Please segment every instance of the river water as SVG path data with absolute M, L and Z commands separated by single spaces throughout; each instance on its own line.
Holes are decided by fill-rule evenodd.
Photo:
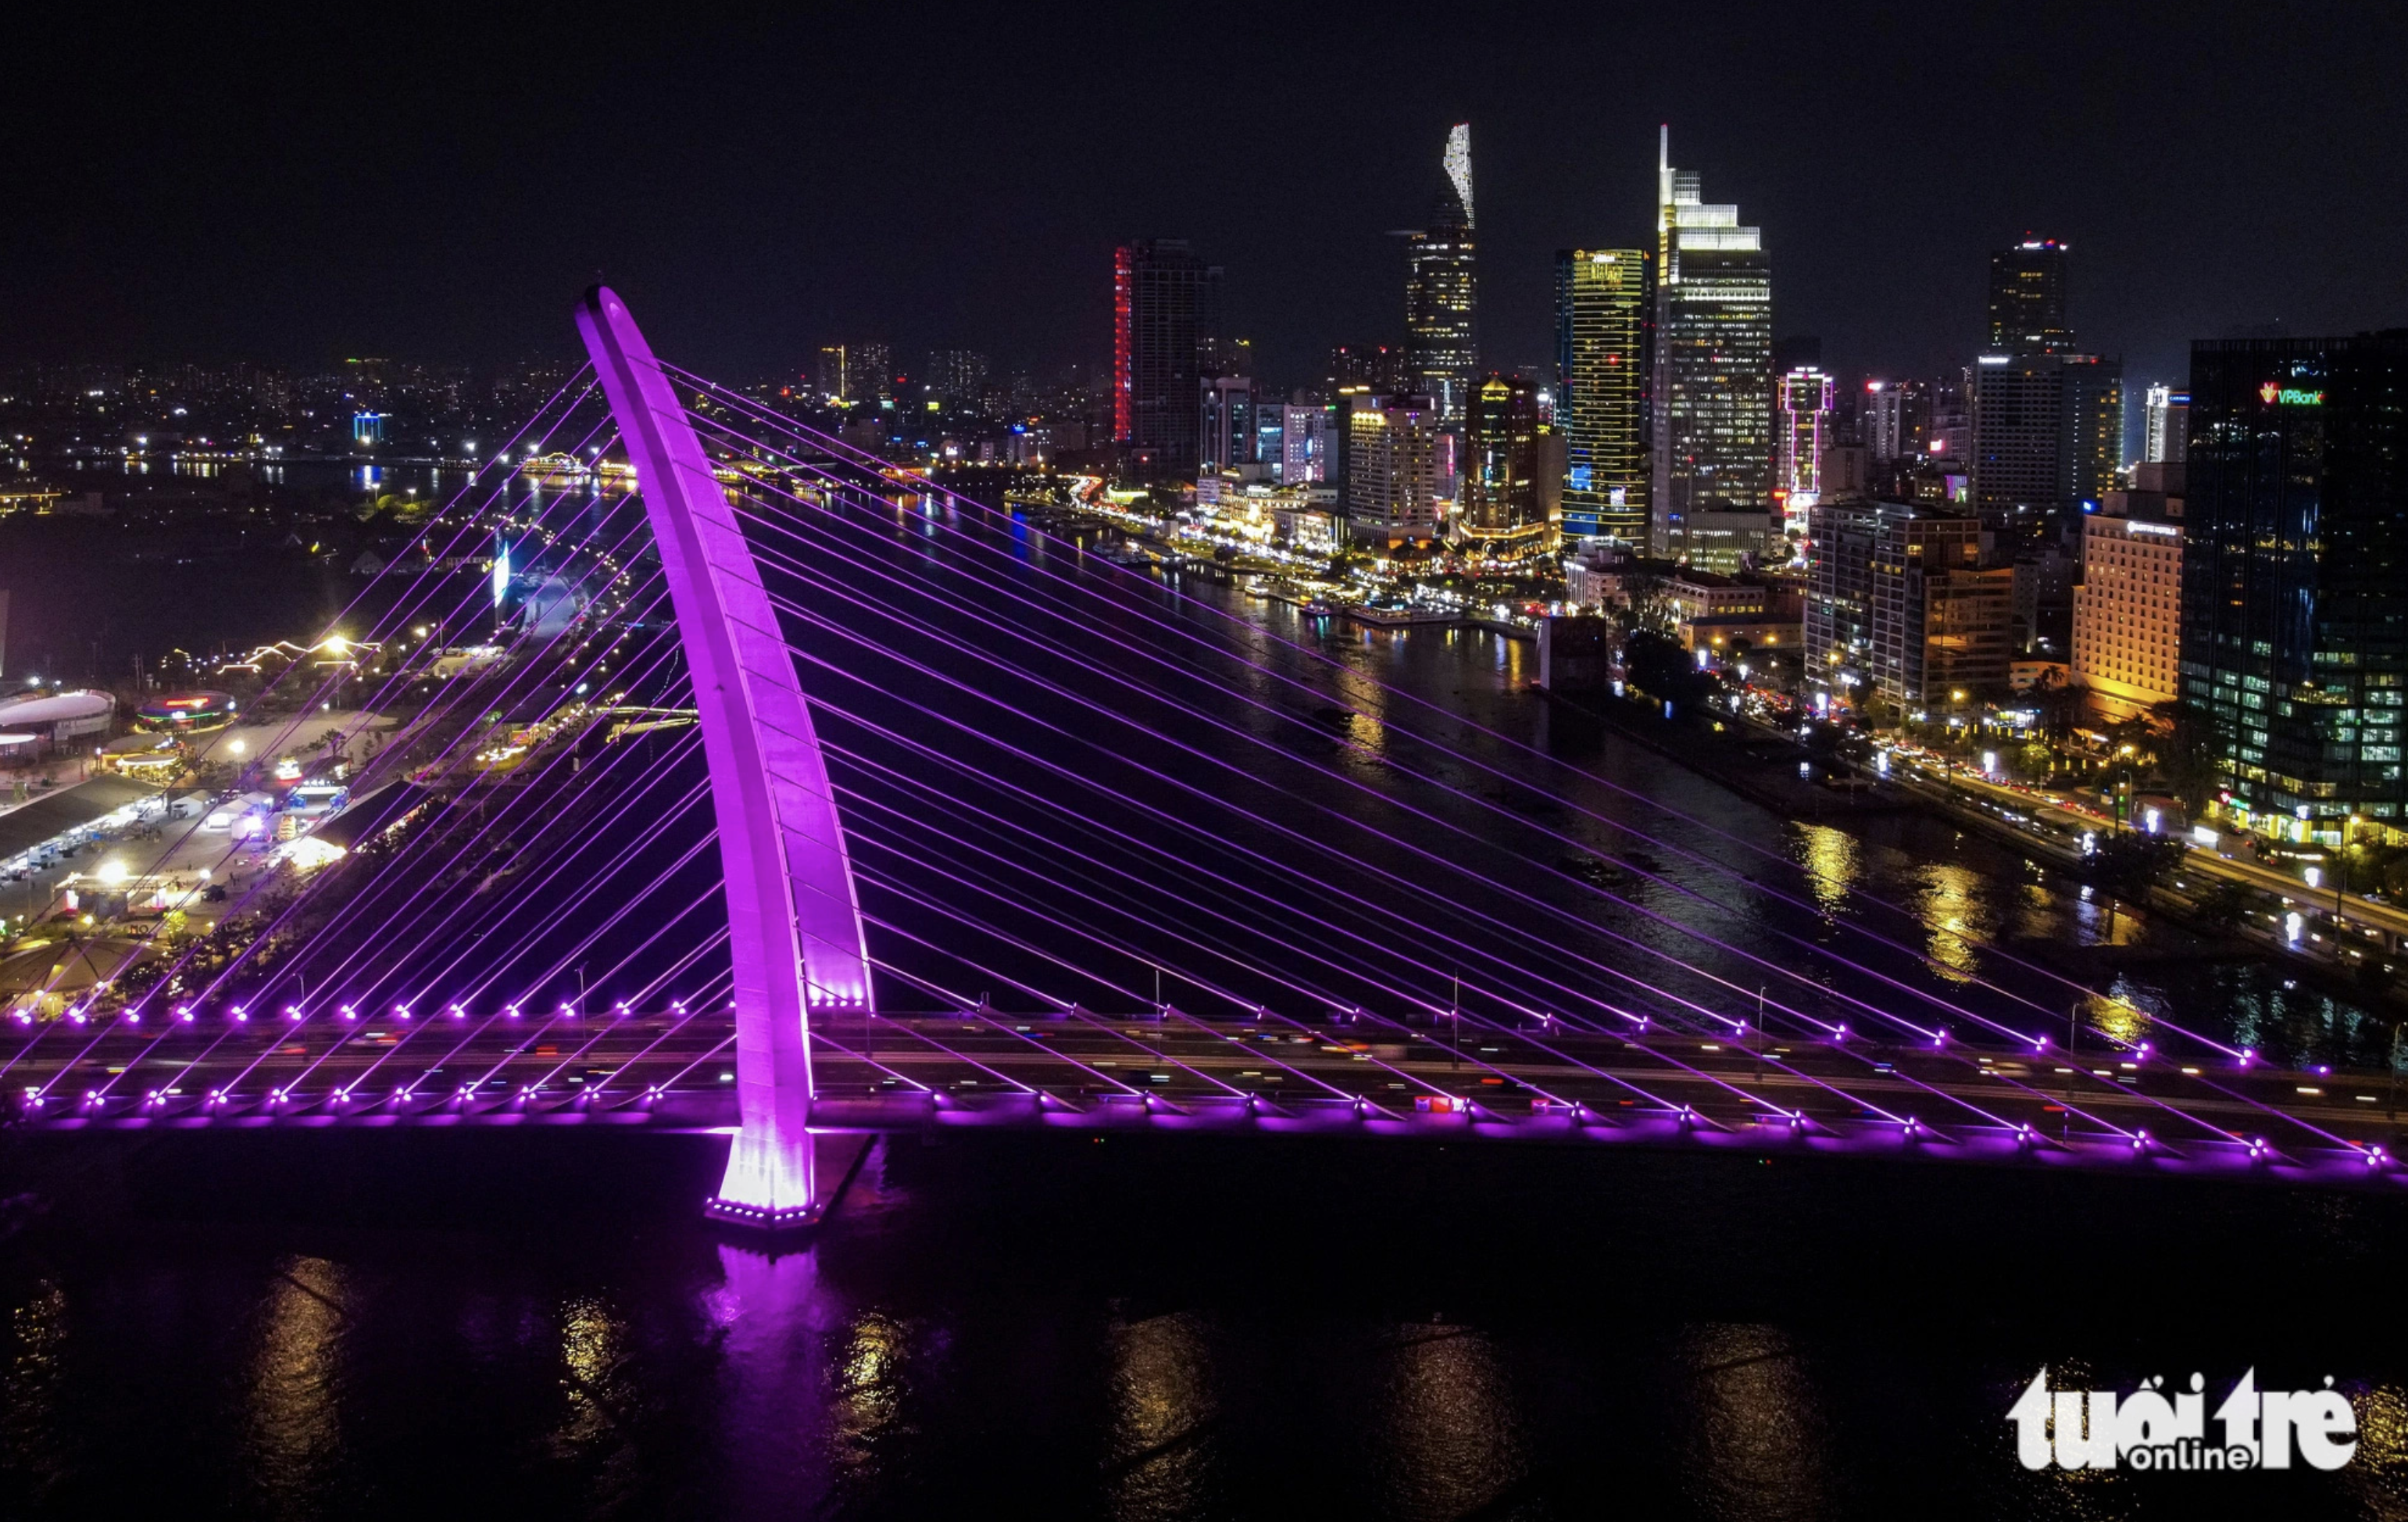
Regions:
M 110 1140 L 13 1137 L 0 1162 L 21 1200 L 0 1266 L 0 1515 L 421 1515 L 445 1508 L 538 1515 L 918 1517 L 967 1508 L 1085 1518 L 2408 1515 L 2408 1357 L 2383 1298 L 2408 1235 L 2399 1209 L 2361 1199 L 1924 1169 L 1297 1142 L 890 1138 L 814 1248 L 772 1260 L 713 1236 L 695 1218 L 721 1142 L 413 1132 Z M 1928 1020 L 2029 1021 L 2070 998 L 2060 949 L 2112 938 L 2128 954 L 2092 977 L 2133 1036 L 2178 1027 L 2306 1061 L 2364 1057 L 2389 1027 L 2258 961 L 2216 959 L 2173 929 L 2109 911 L 2004 850 L 1911 812 L 1784 820 L 1528 689 L 1532 647 L 1474 631 L 1359 632 L 1201 583 L 1183 589 L 1267 633 L 1145 785 L 1191 788 L 1194 826 L 1277 860 L 1219 877 L 1173 866 L 1131 897 L 1123 966 L 1055 982 L 1010 937 L 1065 933 L 1027 894 L 999 896 L 981 943 L 902 895 L 964 885 L 982 792 L 920 818 L 856 761 L 838 779 L 895 805 L 859 842 L 897 963 L 940 987 L 982 975 L 1107 1003 L 1151 961 L 1186 969 L 1177 1000 L 1453 998 L 1495 1012 L 1594 994 L 1674 1020 L 1687 1002 L 1748 1014 L 1746 991 L 1790 977 L 1772 1000 L 1822 1019 L 1881 1002 Z M 2234 1476 L 2027 1473 L 2004 1413 L 2043 1365 L 2057 1386 L 2128 1390 L 2151 1376 L 2309 1389 L 2332 1375 L 2360 1413 L 2363 1450 L 2343 1472 Z M 1274 891 L 1300 845 L 1282 829 L 1346 840 L 1369 866 L 1441 886 L 1391 959 L 1276 960 L 1277 917 L 1200 918 L 1228 882 Z M 874 726 L 929 739 L 924 689 L 821 684 L 836 744 L 878 760 Z M 1140 780 L 1046 728 L 1075 712 L 1058 695 L 987 728 L 1127 794 Z M 966 677 L 982 633 L 967 602 L 921 645 L 882 628 L 895 649 Z M 1324 900 L 1279 889 L 1319 945 L 1359 928 L 1341 873 Z M 944 561 L 918 503 L 870 536 L 906 565 Z M 1517 881 L 1445 830 L 1486 832 L 1538 867 Z M 1137 627 L 1096 618 L 1077 654 L 1128 672 L 1109 636 Z M 1314 716 L 1327 733 L 1300 740 L 1245 695 Z M 830 603 L 830 628 L 796 641 L 834 659 L 849 616 Z M 1068 564 L 1059 548 L 1012 536 L 1030 568 Z M 1137 805 L 1082 799 L 1101 837 Z M 993 787 L 1053 777 L 995 761 Z M 1419 716 L 1369 678 L 1460 717 Z M 1426 860 L 1431 842 L 1461 857 L 1459 881 Z M 1254 767 L 1261 797 L 1223 774 Z M 1057 862 L 1060 884 L 1102 883 Z

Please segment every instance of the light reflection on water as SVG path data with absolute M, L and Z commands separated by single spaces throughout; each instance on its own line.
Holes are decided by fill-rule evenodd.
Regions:
M 1856 837 L 1837 828 L 1817 825 L 1798 824 L 1793 826 L 1801 840 L 1803 862 L 1813 895 L 1829 915 L 1836 915 L 1847 909 L 1848 896 L 1857 878 L 1862 845 Z
M 596 1296 L 578 1296 L 562 1308 L 560 1315 L 561 1354 L 566 1373 L 567 1418 L 554 1435 L 554 1443 L 565 1448 L 602 1438 L 615 1420 L 605 1406 L 609 1385 L 624 1355 L 627 1328 L 624 1319 Z
M 1694 1328 L 1682 1340 L 1674 1357 L 1683 1375 L 1684 1468 L 1697 1508 L 1716 1516 L 1813 1517 L 1830 1515 L 1824 1457 L 1830 1440 L 1820 1416 L 1825 1403 L 1812 1379 L 1803 1355 L 1784 1329 L 1767 1326 L 1710 1326 Z
M 1810 936 L 1856 959 L 1867 954 L 1849 927 L 1861 926 L 1918 951 L 1931 990 L 1979 1005 L 1981 984 L 2007 996 L 2003 1016 L 2020 1026 L 2033 1002 L 2058 1014 L 2088 987 L 2128 1002 L 2114 1017 L 2136 1031 L 2162 1020 L 2281 1061 L 2381 1065 L 2388 1059 L 2391 1023 L 2254 955 L 2239 956 L 1953 824 L 1903 810 L 1834 811 L 1806 821 L 1784 818 L 1660 755 L 1583 723 L 1564 707 L 1498 675 L 1521 657 L 1501 653 L 1502 637 L 1481 631 L 1367 631 L 1340 620 L 1305 620 L 1285 605 L 1253 602 L 1226 590 L 1211 593 L 1277 633 L 1340 664 L 1335 673 L 1297 657 L 1292 664 L 1331 683 L 1350 707 L 1446 738 L 1512 774 L 1543 775 L 1585 811 L 1633 826 L 1637 835 L 1573 821 L 1592 836 L 1591 853 L 1701 887 L 1727 903 L 1728 877 L 1662 849 L 1695 851 L 1729 873 L 1762 874 L 1762 863 L 1730 842 L 1784 841 L 1780 853 L 1798 867 L 1792 894 L 1820 921 L 1810 928 L 1793 909 L 1758 895 L 1730 940 L 1742 944 L 1770 930 Z M 1349 738 L 1425 762 L 1428 754 L 1358 720 Z M 1385 695 L 1371 678 L 1463 715 L 1457 722 Z M 1526 743 L 1571 764 L 1570 768 L 1541 768 L 1515 746 Z M 1682 939 L 1681 950 L 1711 965 L 1714 954 Z M 1913 922 L 1891 917 L 1884 903 L 1914 915 Z
M 1484 1333 L 1463 1326 L 1408 1328 L 1389 1352 L 1373 1422 L 1378 1443 L 1374 1470 L 1382 1484 L 1381 1515 L 1419 1519 L 1454 1518 L 1476 1512 L 1520 1481 L 1526 1462 L 1522 1441 L 1526 1426 L 1510 1379 Z
M 349 1275 L 342 1265 L 318 1257 L 290 1258 L 268 1282 L 257 1311 L 256 1336 L 249 1372 L 245 1443 L 247 1473 L 259 1503 L 268 1515 L 305 1516 L 317 1513 L 341 1457 L 344 1300 Z
M 1111 1329 L 1110 1389 L 1112 1426 L 1106 1466 L 1112 1515 L 1132 1522 L 1197 1515 L 1211 1492 L 1213 1480 L 1212 1427 L 1221 1414 L 1209 1328 L 1203 1317 L 1192 1312 L 1154 1316 Z
M 1929 928 L 1928 954 L 1939 974 L 1954 982 L 1967 982 L 1979 975 L 1982 966 L 1975 947 L 1987 937 L 1994 916 L 1985 879 L 1967 867 L 1943 864 L 1926 869 L 1917 908 Z
M 1058 1152 L 996 1169 L 947 1150 L 859 1222 L 843 1215 L 813 1250 L 775 1256 L 711 1238 L 665 1198 L 633 1201 L 648 1248 L 613 1219 L 547 1222 L 542 1239 L 380 1232 L 332 1251 L 269 1255 L 224 1231 L 73 1252 L 65 1280 L 32 1276 L 0 1248 L 0 1515 L 79 1517 L 185 1510 L 251 1515 L 447 1515 L 915 1517 L 973 1513 L 1163 1522 L 1253 1516 L 1818 1518 L 2135 1515 L 2136 1477 L 2024 1473 L 2001 1413 L 2042 1361 L 2061 1387 L 2115 1387 L 2202 1364 L 2220 1385 L 2251 1360 L 2285 1359 L 2286 1379 L 2336 1373 L 2365 1423 L 2361 1463 L 2334 1479 L 2295 1474 L 2260 1515 L 2396 1515 L 2408 1493 L 2408 1392 L 2395 1339 L 2308 1329 L 2278 1268 L 2293 1262 L 2303 1289 L 2380 1279 L 2408 1242 L 2408 1221 L 2357 1202 L 2172 1192 L 2129 1196 L 2129 1228 L 2044 1189 L 2000 1214 L 1994 1196 L 1929 1213 L 1956 1191 L 1926 1176 L 1566 1167 L 1499 1150 L 1457 1191 L 1429 1187 L 1430 1153 L 1396 1152 L 1383 1173 L 1425 1182 L 1375 1197 L 1388 1240 L 1369 1254 L 1336 1207 L 1375 1182 L 1308 1152 L 1263 1234 L 1096 1229 L 1111 1199 Z M 2095 1295 L 2050 1290 L 2086 1262 L 2136 1263 L 2153 1246 L 2150 1317 L 2085 1313 Z M 1238 1197 L 1167 1149 L 1125 1173 L 1197 1202 L 1198 1221 Z M 1424 1299 L 1443 1281 L 1450 1313 L 1413 1320 L 1383 1299 Z M 1003 1180 L 1034 1220 L 976 1213 Z M 2087 1223 L 2053 1258 L 2047 1244 L 2066 1219 Z M 2264 1304 L 2235 1316 L 2234 1282 Z
M 717 1250 L 723 1281 L 707 1293 L 712 1318 L 721 1328 L 716 1404 L 736 1486 L 748 1496 L 791 1496 L 800 1511 L 825 1486 L 827 1392 L 834 1380 L 824 1343 L 811 1331 L 822 1312 L 818 1263 L 811 1255 L 771 1256 L 724 1243 Z
M 0 1366 L 0 1452 L 5 1452 L 7 1468 L 25 1476 L 26 1488 L 36 1495 L 45 1493 L 66 1474 L 70 1462 L 64 1446 L 65 1357 L 71 1340 L 67 1296 L 59 1285 L 42 1279 L 8 1313 L 9 1348 Z

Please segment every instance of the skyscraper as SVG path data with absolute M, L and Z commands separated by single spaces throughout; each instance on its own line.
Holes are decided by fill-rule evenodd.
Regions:
M 2056 352 L 2071 350 L 2075 342 L 2068 319 L 2067 279 L 2070 249 L 2055 239 L 2028 239 L 2019 245 L 1993 253 L 1990 264 L 1987 349 L 1994 353 Z
M 2354 815 L 2400 828 L 2408 801 L 2401 750 L 2408 690 L 2408 328 L 2344 338 L 2201 341 L 2192 345 L 2179 677 L 2183 704 L 2214 725 L 2216 764 L 2238 824 L 2284 837 L 2337 839 Z
M 1975 388 L 1976 366 L 1967 366 L 1944 375 L 1933 384 L 1929 424 L 1925 437 L 1926 451 L 1934 460 L 1946 460 L 1953 468 L 1964 468 L 1971 455 L 1971 400 Z
M 1256 412 L 1254 381 L 1248 377 L 1234 375 L 1203 377 L 1199 381 L 1199 467 L 1206 471 L 1232 469 L 1256 463 Z
M 1140 239 L 1116 249 L 1114 277 L 1114 434 L 1129 478 L 1143 481 L 1193 477 L 1199 462 L 1198 357 L 1208 336 L 1199 319 L 1217 309 L 1217 270 L 1204 265 L 1185 239 Z
M 1868 380 L 1857 398 L 1856 431 L 1870 459 L 1885 462 L 1899 460 L 1924 452 L 1932 421 L 1930 388 L 1922 380 Z
M 2027 540 L 2052 538 L 2079 517 L 2085 501 L 2094 505 L 2114 486 L 2122 453 L 2124 416 L 2120 361 L 2068 352 L 2028 352 L 2015 355 L 1984 354 L 1975 368 L 1972 425 L 1971 489 L 1975 507 L 1988 528 Z
M 1452 128 L 1441 161 L 1444 178 L 1427 228 L 1409 236 L 1407 298 L 1408 361 L 1417 388 L 1435 399 L 1443 422 L 1459 422 L 1477 376 L 1478 359 L 1473 202 L 1469 123 Z
M 1541 506 L 1540 429 L 1535 386 L 1526 380 L 1491 374 L 1472 392 L 1466 421 L 1459 522 L 1463 537 L 1476 549 L 1503 559 L 1550 546 L 1552 526 Z
M 1556 253 L 1555 305 L 1558 384 L 1555 422 L 1564 439 L 1566 467 L 1562 489 L 1563 533 L 1568 536 L 1611 538 L 1640 549 L 1648 545 L 1650 396 L 1655 296 L 1649 256 L 1641 250 L 1566 250 Z
M 2146 463 L 2180 463 L 2186 459 L 2189 395 L 2161 384 L 2149 386 L 2145 395 L 2145 424 L 2143 459 Z
M 2110 720 L 2138 716 L 2178 696 L 2177 682 L 2185 507 L 2181 467 L 2157 467 L 2140 471 L 2137 489 L 2107 493 L 2097 513 L 2085 516 L 2081 562 L 2084 580 L 2074 588 L 2071 669 L 2072 684 L 2087 693 L 2092 708 Z
M 1807 530 L 1807 512 L 1820 499 L 1822 457 L 1828 446 L 1834 385 L 1831 377 L 1815 367 L 1799 367 L 1783 376 L 1778 383 L 1780 428 L 1779 492 L 1783 494 L 1785 529 L 1802 536 Z
M 895 374 L 889 344 L 873 340 L 847 345 L 844 352 L 847 369 L 847 400 L 855 405 L 876 406 L 893 401 Z
M 966 350 L 937 350 L 928 354 L 924 380 L 931 393 L 952 404 L 974 404 L 978 399 L 989 371 L 989 360 L 983 353 Z
M 1357 541 L 1375 547 L 1391 547 L 1411 541 L 1433 541 L 1439 534 L 1439 421 L 1433 398 L 1418 395 L 1354 395 L 1348 419 L 1349 438 L 1345 503 L 1350 533 Z
M 831 405 L 847 407 L 876 406 L 881 400 L 891 400 L 893 381 L 889 347 L 881 341 L 825 345 L 819 350 L 816 380 L 823 399 Z
M 1698 174 L 1670 167 L 1668 126 L 1659 138 L 1657 289 L 1653 409 L 1652 533 L 1656 553 L 1717 571 L 1736 570 L 1745 557 L 1763 555 L 1782 529 L 1770 499 L 1775 449 L 1770 357 L 1772 340 L 1770 266 L 1757 228 L 1739 225 L 1737 206 L 1703 204 Z

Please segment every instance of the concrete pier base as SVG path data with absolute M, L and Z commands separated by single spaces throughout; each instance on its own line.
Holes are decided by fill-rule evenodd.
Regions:
M 816 1131 L 811 1133 L 814 1178 L 821 1183 L 821 1196 L 810 1206 L 788 1210 L 766 1210 L 713 1197 L 705 1200 L 704 1214 L 711 1222 L 752 1236 L 773 1238 L 784 1242 L 805 1242 L 838 1206 L 876 1138 L 875 1133 Z

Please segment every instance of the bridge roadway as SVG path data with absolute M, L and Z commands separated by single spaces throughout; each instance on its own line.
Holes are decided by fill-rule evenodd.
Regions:
M 1370 1021 L 1312 1025 L 1274 1015 L 1248 1021 L 982 1012 L 831 1019 L 818 1035 L 816 1125 L 851 1130 L 990 1126 L 1440 1135 L 1804 1153 L 1883 1153 L 1944 1159 L 2266 1177 L 2379 1188 L 2408 1188 L 2408 1170 L 2393 1162 L 2397 1092 L 2388 1074 L 2306 1072 L 2100 1050 L 2070 1063 L 2051 1050 L 1899 1047 L 1864 1041 L 1714 1039 L 1653 1028 L 1620 1037 L 1535 1027 L 1508 1034 L 1468 1023 L 1407 1029 Z M 19 1119 L 50 1129 L 360 1125 L 624 1125 L 680 1130 L 726 1129 L 735 1120 L 732 1022 L 726 1012 L 477 1016 L 244 1022 L 216 1011 L 178 1018 L 0 1027 L 0 1092 Z

